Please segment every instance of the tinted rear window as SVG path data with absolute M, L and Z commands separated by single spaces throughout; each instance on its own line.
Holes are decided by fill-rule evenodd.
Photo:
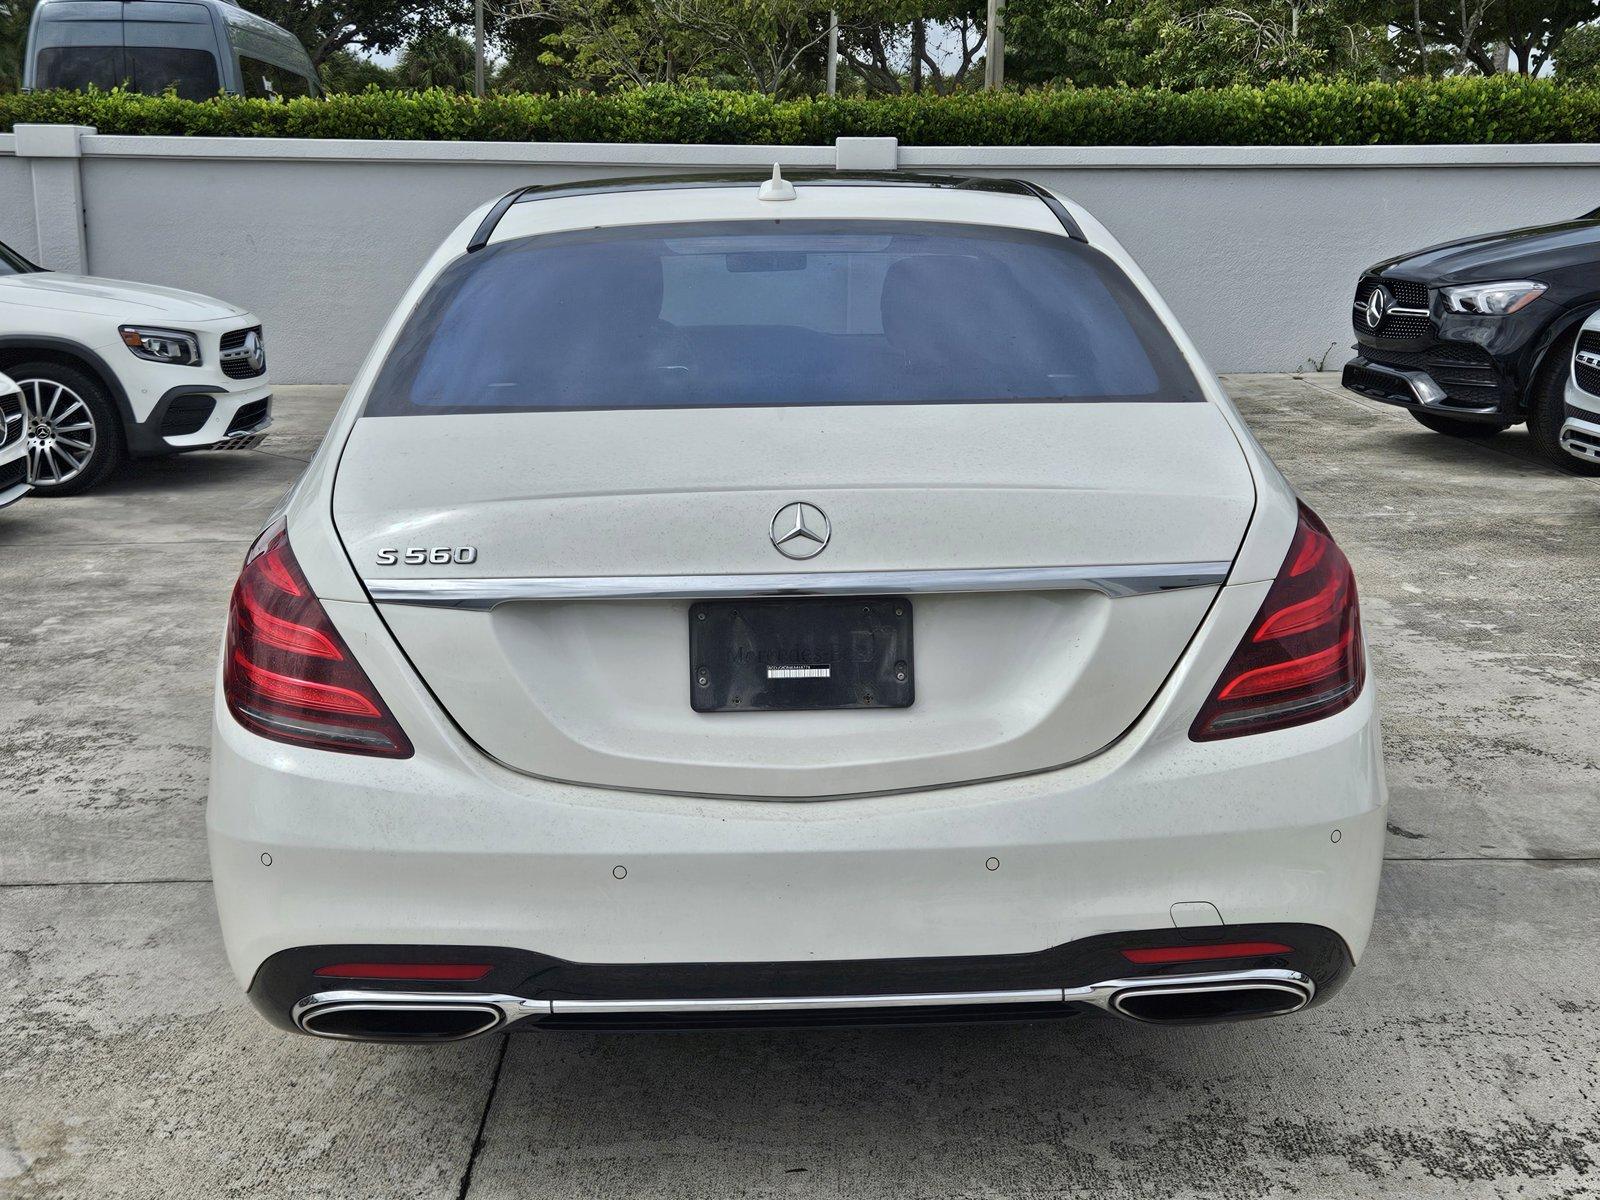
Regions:
M 1168 334 L 1123 272 L 1102 254 L 1068 238 L 1026 232 L 923 223 L 748 221 L 549 235 L 493 245 L 446 268 L 406 323 L 368 398 L 367 414 L 620 408 L 1048 401 L 1184 401 L 1201 399 L 1197 383 Z
M 215 55 L 203 50 L 163 46 L 128 46 L 125 51 L 127 70 L 132 90 L 155 95 L 172 86 L 179 98 L 187 100 L 204 100 L 216 95 L 221 87 Z
M 118 86 L 146 94 L 159 94 L 171 87 L 181 100 L 204 100 L 215 96 L 221 88 L 215 55 L 204 50 L 162 46 L 69 46 L 44 48 L 38 52 L 36 87 L 82 90 L 92 87 L 107 90 Z
M 39 89 L 85 89 L 92 87 L 107 90 L 120 86 L 125 80 L 121 46 L 59 46 L 40 49 L 37 54 L 35 87 Z

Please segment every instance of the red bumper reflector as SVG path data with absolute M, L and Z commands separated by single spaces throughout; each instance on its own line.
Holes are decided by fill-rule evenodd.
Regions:
M 317 968 L 315 976 L 391 980 L 458 981 L 475 981 L 483 978 L 493 969 L 490 964 L 420 963 L 340 963 Z
M 1131 962 L 1142 965 L 1154 965 L 1279 954 L 1292 952 L 1292 947 L 1278 943 L 1261 941 L 1217 944 L 1131 949 L 1125 949 L 1120 953 Z

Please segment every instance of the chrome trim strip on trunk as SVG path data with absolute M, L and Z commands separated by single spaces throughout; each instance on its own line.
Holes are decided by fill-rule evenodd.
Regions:
M 884 595 L 1014 591 L 1094 591 L 1112 598 L 1223 584 L 1232 564 L 1225 561 L 1160 564 L 1128 564 L 1049 567 L 667 576 L 539 577 L 463 579 L 426 578 L 368 580 L 367 587 L 375 602 L 486 611 L 508 602 L 605 599 L 651 600 L 850 595 Z

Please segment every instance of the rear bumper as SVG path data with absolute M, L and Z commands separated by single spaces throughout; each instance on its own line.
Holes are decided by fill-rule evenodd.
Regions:
M 1372 684 L 1351 709 L 1301 728 L 1220 742 L 1194 743 L 1184 735 L 1193 708 L 1172 714 L 1167 694 L 1122 742 L 1082 765 L 1016 778 L 915 793 L 826 801 L 745 801 L 609 791 L 535 779 L 495 766 L 446 727 L 408 726 L 419 756 L 396 762 L 298 750 L 249 735 L 217 708 L 208 826 L 218 908 L 233 971 L 275 1021 L 320 989 L 309 976 L 332 946 L 369 959 L 375 947 L 400 956 L 488 947 L 508 993 L 596 998 L 977 991 L 1115 980 L 1114 962 L 1081 959 L 1085 940 L 1129 931 L 1214 940 L 1245 926 L 1315 926 L 1350 962 L 1360 957 L 1372 921 L 1385 829 L 1385 795 Z M 376 683 L 401 711 L 413 704 L 399 675 Z M 1230 929 L 1188 927 L 1207 904 Z
M 1087 1007 L 1144 1020 L 1124 998 L 1144 988 L 1176 989 L 1197 996 L 1240 985 L 1264 989 L 1265 1011 L 1207 1011 L 1169 1014 L 1172 1020 L 1232 1019 L 1296 1011 L 1332 996 L 1353 966 L 1348 949 L 1338 935 L 1318 926 L 1277 924 L 1177 930 L 1170 928 L 1103 935 L 1029 954 L 955 958 L 812 962 L 601 965 L 573 963 L 515 949 L 480 947 L 318 946 L 285 951 L 264 962 L 249 990 L 254 1004 L 274 1024 L 332 1037 L 358 1036 L 354 1030 L 320 1030 L 316 1014 L 351 1007 L 482 1005 L 488 1021 L 463 1036 L 515 1024 L 520 1028 L 619 1030 L 922 1023 L 1042 1019 L 1075 1015 Z M 326 965 L 359 962 L 442 962 L 491 966 L 488 973 L 470 982 L 387 983 L 317 974 Z M 1124 951 L 1195 946 L 1193 960 L 1163 966 L 1135 965 Z M 1269 944 L 1286 950 L 1224 958 L 1206 957 L 1203 947 L 1223 942 Z M 428 1036 L 377 1038 L 366 1028 L 362 1040 L 429 1040 Z

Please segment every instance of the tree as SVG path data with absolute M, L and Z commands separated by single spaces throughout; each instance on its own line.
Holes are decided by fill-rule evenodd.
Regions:
M 330 54 L 322 63 L 320 73 L 324 87 L 331 93 L 358 93 L 373 85 L 383 88 L 391 88 L 397 85 L 394 72 L 379 63 L 344 50 L 338 50 Z
M 512 37 L 523 23 L 533 24 L 540 32 L 539 62 L 575 82 L 601 88 L 671 83 L 695 74 L 711 58 L 711 48 L 671 19 L 656 0 L 496 0 L 494 11 Z
M 23 62 L 30 19 L 36 0 L 0 0 L 0 93 L 18 90 L 21 84 Z
M 1507 67 L 1501 48 L 1511 53 L 1517 70 L 1524 75 L 1539 75 L 1555 59 L 1565 38 L 1600 18 L 1600 0 L 1397 0 L 1388 13 L 1395 26 L 1408 34 L 1401 42 L 1414 69 L 1426 74 L 1431 63 L 1435 72 L 1496 74 Z
M 394 69 L 394 77 L 401 87 L 414 89 L 439 88 L 466 93 L 474 89 L 475 53 L 473 43 L 460 36 L 445 31 L 431 31 L 420 35 L 407 45 Z
M 241 0 L 242 6 L 287 28 L 298 37 L 319 69 L 335 52 L 353 50 L 388 53 L 399 49 L 424 34 L 470 24 L 474 18 L 472 0 Z
M 1007 0 L 1007 75 L 1022 83 L 1069 82 L 1079 86 L 1150 85 L 1183 89 L 1328 75 L 1375 78 L 1392 57 L 1388 18 L 1367 0 L 1129 0 Z
M 656 6 L 667 19 L 691 36 L 704 40 L 713 53 L 758 90 L 776 95 L 794 81 L 805 59 L 814 59 L 829 30 L 829 0 L 655 0 Z
M 1592 85 L 1600 82 L 1600 26 L 1586 25 L 1570 31 L 1561 41 L 1559 51 L 1555 57 L 1555 75 L 1560 81 Z
M 693 80 L 731 88 L 753 88 L 776 96 L 817 92 L 822 85 L 830 10 L 840 13 L 841 89 L 885 93 L 929 87 L 943 94 L 969 86 L 982 65 L 984 0 L 862 0 L 495 0 L 506 57 L 503 85 L 550 88 L 576 84 L 606 89 Z
M 985 38 L 985 3 L 932 3 L 907 0 L 852 0 L 839 7 L 841 26 L 840 54 L 842 62 L 868 92 L 895 94 L 904 91 L 921 92 L 926 85 L 940 95 L 970 87 L 982 67 Z M 936 26 L 936 42 L 948 51 L 948 57 L 941 57 L 928 40 L 929 25 Z

